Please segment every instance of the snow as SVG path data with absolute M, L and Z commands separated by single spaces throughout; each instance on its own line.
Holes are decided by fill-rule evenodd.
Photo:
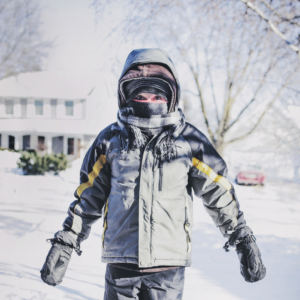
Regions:
M 60 178 L 61 178 L 65 181 L 70 182 L 77 184 L 78 184 L 80 177 L 80 171 L 83 160 L 83 158 L 80 158 L 73 161 L 72 160 L 71 167 L 66 169 L 65 171 L 61 171 L 59 174 Z
M 17 160 L 19 159 L 20 155 L 19 153 L 6 150 L 2 150 L 0 153 L 0 160 L 1 158 L 0 169 L 1 171 L 5 171 L 6 170 L 11 171 L 11 169 L 16 169 L 17 167 Z
M 71 168 L 57 176 L 22 176 L 15 171 L 15 163 L 18 154 L 6 151 L 0 151 L 0 186 L 2 193 L 0 204 L 0 234 L 1 238 L 0 257 L 0 299 L 23 300 L 78 299 L 103 299 L 104 286 L 105 264 L 101 263 L 101 245 L 102 221 L 97 222 L 93 227 L 89 239 L 82 244 L 83 255 L 79 257 L 74 253 L 64 280 L 61 285 L 54 287 L 49 286 L 42 282 L 39 273 L 50 247 L 45 240 L 52 237 L 55 232 L 61 229 L 61 225 L 65 218 L 68 206 L 74 199 L 73 192 L 77 187 L 79 178 L 80 160 L 74 161 Z M 255 187 L 235 186 L 248 225 L 253 229 L 268 272 L 264 280 L 252 284 L 245 282 L 239 272 L 239 262 L 234 249 L 227 253 L 222 249 L 225 241 L 205 211 L 199 198 L 194 199 L 193 258 L 192 267 L 186 269 L 184 300 L 208 299 L 213 300 L 249 300 L 300 299 L 300 288 L 299 284 L 300 272 L 300 222 L 299 218 L 300 208 L 300 185 L 275 181 L 267 183 L 265 187 Z

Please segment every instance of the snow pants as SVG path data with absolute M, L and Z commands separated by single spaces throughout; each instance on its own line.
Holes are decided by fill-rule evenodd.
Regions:
M 183 293 L 185 268 L 183 267 L 155 273 L 142 273 L 130 270 L 123 269 L 107 264 L 105 279 L 105 285 L 104 300 L 125 300 L 129 299 L 140 300 L 181 300 Z

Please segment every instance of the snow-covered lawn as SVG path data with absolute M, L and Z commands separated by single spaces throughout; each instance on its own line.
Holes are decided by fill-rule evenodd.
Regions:
M 50 247 L 45 241 L 59 230 L 65 218 L 69 203 L 74 200 L 73 193 L 78 184 L 80 162 L 76 160 L 72 168 L 58 176 L 23 176 L 15 169 L 10 169 L 11 165 L 10 160 L 15 161 L 19 154 L 7 155 L 0 154 L 0 187 L 1 191 L 0 208 L 0 299 L 28 299 L 32 300 L 45 299 L 103 299 L 105 266 L 101 261 L 101 245 L 102 221 L 95 223 L 89 239 L 82 244 L 83 255 L 79 258 L 74 252 L 63 283 L 55 287 L 48 286 L 41 281 L 39 272 Z M 265 187 L 248 187 L 236 186 L 237 193 L 248 224 L 253 230 L 262 253 L 262 257 L 267 269 L 267 277 L 262 281 L 252 284 L 245 282 L 239 272 L 239 262 L 235 251 L 225 252 L 222 248 L 225 241 L 204 210 L 200 199 L 194 199 L 193 259 L 192 267 L 186 269 L 186 276 L 184 300 L 208 299 L 213 300 L 229 300 L 245 299 L 249 300 L 300 299 L 300 186 L 282 182 L 268 182 Z

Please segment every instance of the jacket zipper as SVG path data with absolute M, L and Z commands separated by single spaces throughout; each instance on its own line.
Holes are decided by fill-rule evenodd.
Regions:
M 151 226 L 153 219 L 152 220 L 153 208 L 153 200 L 154 184 L 154 180 L 152 180 L 152 201 L 151 205 L 150 222 L 150 226 Z M 148 147 L 152 141 L 156 138 L 157 135 L 154 135 L 146 145 L 143 152 L 142 159 L 142 163 L 145 153 L 143 153 L 149 149 Z M 152 234 L 150 229 L 150 241 L 149 246 L 152 245 Z M 150 251 L 150 259 L 152 259 L 152 252 L 151 247 L 149 247 Z M 153 179 L 154 177 L 154 165 L 153 163 L 152 174 Z
M 186 197 L 185 208 L 186 220 L 184 226 L 185 232 L 186 230 L 187 242 L 187 252 L 191 252 L 191 240 L 190 227 L 191 225 L 189 221 L 189 217 L 187 203 L 187 199 Z
M 159 179 L 158 190 L 161 191 L 162 191 L 162 185 L 163 169 L 163 163 L 162 158 L 159 158 L 159 162 L 158 166 L 159 170 Z

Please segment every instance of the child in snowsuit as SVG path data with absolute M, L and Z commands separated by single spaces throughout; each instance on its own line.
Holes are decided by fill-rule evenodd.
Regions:
M 43 281 L 51 285 L 60 284 L 66 271 L 73 248 L 80 255 L 80 243 L 88 237 L 92 224 L 104 214 L 104 228 L 102 238 L 102 262 L 107 263 L 104 299 L 182 299 L 185 268 L 191 265 L 193 210 L 192 189 L 196 196 L 201 197 L 205 208 L 224 237 L 229 239 L 224 248 L 228 251 L 229 246 L 235 246 L 241 265 L 241 273 L 246 281 L 254 282 L 264 278 L 266 271 L 261 259 L 260 253 L 251 230 L 246 224 L 232 185 L 226 178 L 227 172 L 226 164 L 203 133 L 185 121 L 183 113 L 178 107 L 180 96 L 180 87 L 175 67 L 166 52 L 160 49 L 140 49 L 130 52 L 119 80 L 118 91 L 119 110 L 116 123 L 110 125 L 100 133 L 86 154 L 80 173 L 80 185 L 75 192 L 76 199 L 70 206 L 62 231 L 57 232 L 52 240 L 52 246 L 41 271 Z

